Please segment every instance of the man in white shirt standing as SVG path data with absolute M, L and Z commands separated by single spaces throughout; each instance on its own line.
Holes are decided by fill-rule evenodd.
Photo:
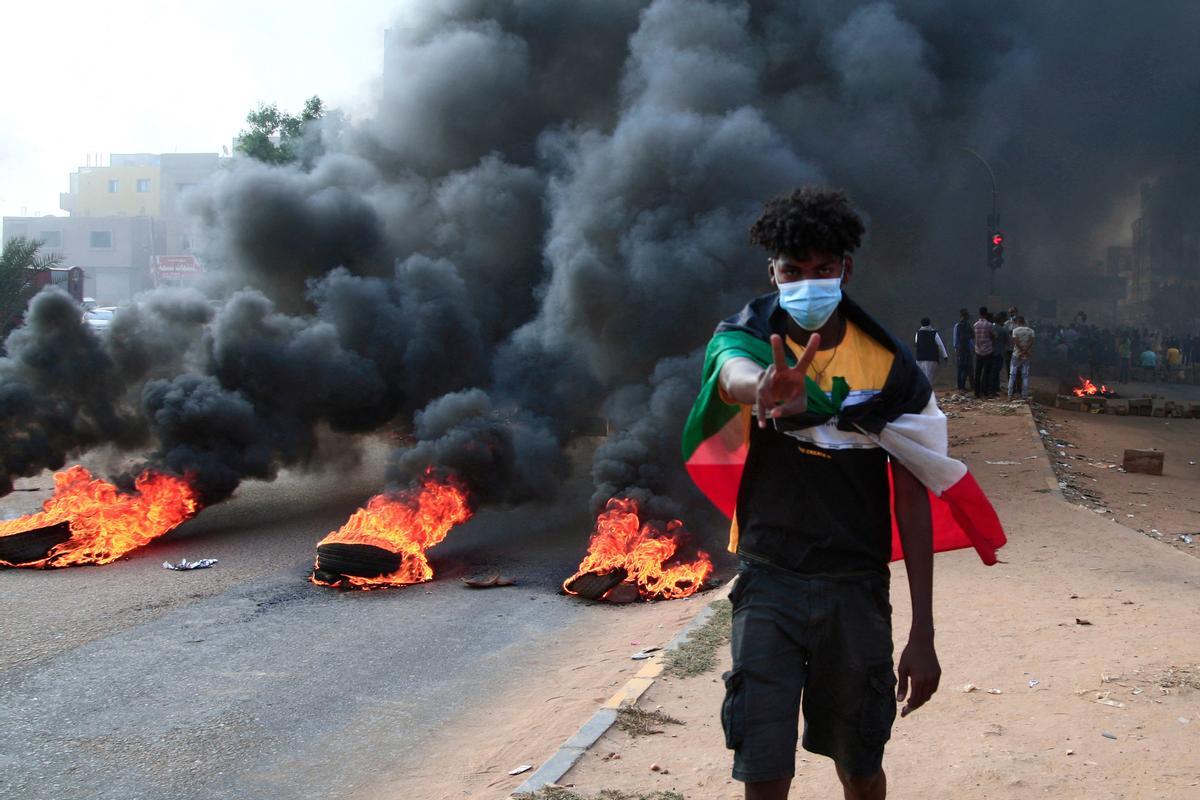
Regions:
M 1033 329 L 1027 326 L 1023 316 L 1017 316 L 1016 323 L 1011 335 L 1013 347 L 1010 368 L 1008 386 L 1008 396 L 1011 400 L 1015 386 L 1015 381 L 1020 378 L 1022 399 L 1028 400 L 1030 396 L 1030 389 L 1029 378 L 1031 362 L 1031 353 L 1035 338 L 1035 333 Z
M 925 375 L 931 387 L 934 385 L 934 381 L 936 369 L 941 360 L 947 359 L 948 355 L 938 331 L 932 327 L 930 319 L 926 317 L 921 319 L 921 328 L 916 332 L 915 341 L 915 355 L 918 366 Z

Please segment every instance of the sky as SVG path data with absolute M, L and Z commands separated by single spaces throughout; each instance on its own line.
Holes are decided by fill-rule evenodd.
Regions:
M 109 153 L 221 152 L 245 125 L 246 113 L 261 103 L 276 103 L 284 110 L 297 111 L 312 94 L 356 117 L 372 107 L 382 68 L 384 30 L 400 18 L 407 0 L 357 0 L 350 6 L 312 0 L 206 0 L 202 3 L 179 0 L 112 0 L 100 3 L 77 0 L 41 0 L 35 3 L 8 3 L 0 13 L 5 42 L 0 48 L 0 74 L 5 76 L 0 115 L 0 215 L 66 214 L 58 208 L 58 193 L 68 190 L 68 174 L 98 153 L 106 165 Z

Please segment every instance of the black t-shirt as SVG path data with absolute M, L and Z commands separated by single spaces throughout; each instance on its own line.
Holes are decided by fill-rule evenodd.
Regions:
M 887 453 L 861 434 L 838 431 L 835 418 L 822 425 L 790 432 L 749 424 L 749 447 L 737 499 L 737 553 L 805 575 L 848 576 L 873 572 L 887 573 L 891 556 L 892 522 Z M 834 376 L 844 377 L 852 390 L 846 404 L 860 402 L 878 392 L 884 385 L 895 355 L 852 324 L 834 355 L 817 354 L 809 373 L 827 392 Z M 789 340 L 789 346 L 797 355 L 803 350 Z

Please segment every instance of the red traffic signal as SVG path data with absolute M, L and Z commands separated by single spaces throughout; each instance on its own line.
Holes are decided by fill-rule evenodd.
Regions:
M 999 232 L 992 233 L 991 241 L 994 246 L 998 246 L 1003 244 L 1004 239 L 1003 234 Z

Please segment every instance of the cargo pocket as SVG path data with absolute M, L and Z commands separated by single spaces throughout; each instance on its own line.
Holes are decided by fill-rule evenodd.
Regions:
M 743 677 L 740 671 L 735 670 L 723 673 L 726 692 L 721 709 L 721 721 L 727 749 L 737 750 L 743 741 L 745 721 L 745 701 L 743 685 Z
M 864 746 L 872 748 L 882 747 L 889 740 L 891 729 L 895 719 L 897 702 L 895 698 L 896 678 L 889 664 L 868 671 L 868 688 L 864 695 L 860 719 L 860 732 Z

